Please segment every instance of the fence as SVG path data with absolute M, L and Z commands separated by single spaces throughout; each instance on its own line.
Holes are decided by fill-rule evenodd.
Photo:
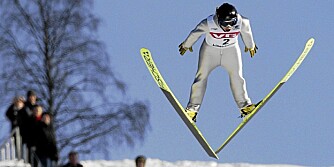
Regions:
M 20 131 L 18 127 L 16 127 L 16 128 L 12 130 L 9 137 L 4 140 L 3 144 L 0 145 L 0 155 L 1 161 L 8 160 L 19 160 L 23 159 L 22 148 L 22 142 L 20 134 Z
M 3 143 L 0 146 L 0 161 L 18 161 L 23 160 L 24 163 L 29 163 L 33 167 L 42 167 L 42 165 L 39 158 L 38 157 L 35 152 L 35 147 L 33 147 L 29 149 L 27 148 L 26 144 L 22 144 L 22 136 L 21 138 L 19 127 L 16 127 L 16 128 L 12 130 L 9 137 L 5 139 Z M 47 163 L 47 166 L 56 166 L 51 163 L 51 161 Z

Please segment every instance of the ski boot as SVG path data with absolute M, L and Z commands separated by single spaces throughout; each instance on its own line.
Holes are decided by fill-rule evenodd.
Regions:
M 185 109 L 187 110 L 185 110 L 190 119 L 194 121 L 195 123 L 196 121 L 197 114 L 198 112 L 197 111 L 187 108 Z
M 189 103 L 186 108 L 185 110 L 190 119 L 194 121 L 195 122 L 196 122 L 196 118 L 198 113 L 198 111 L 200 107 L 201 106 L 197 104 L 193 104 Z
M 188 103 L 188 104 L 185 110 L 190 119 L 194 121 L 195 123 L 196 121 L 196 117 L 199 109 L 201 105 L 200 104 L 196 104 Z
M 252 112 L 256 107 L 256 105 L 254 104 L 251 104 L 247 105 L 241 108 L 240 110 L 241 114 L 240 118 L 244 118 L 244 117 Z

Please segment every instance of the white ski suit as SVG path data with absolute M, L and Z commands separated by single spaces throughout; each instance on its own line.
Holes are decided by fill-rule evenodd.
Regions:
M 191 88 L 190 98 L 187 107 L 187 109 L 198 111 L 202 102 L 206 89 L 208 76 L 212 70 L 219 66 L 221 66 L 225 68 L 229 74 L 230 84 L 234 99 L 240 109 L 241 108 L 252 103 L 248 96 L 246 88 L 246 83 L 243 77 L 241 53 L 238 42 L 238 36 L 240 32 L 244 44 L 248 48 L 254 48 L 255 44 L 253 38 L 249 21 L 247 18 L 243 17 L 239 14 L 237 14 L 238 20 L 237 24 L 233 26 L 233 27 L 230 31 L 226 32 L 219 26 L 217 16 L 215 15 L 211 15 L 199 23 L 190 33 L 186 39 L 182 44 L 183 47 L 190 48 L 200 37 L 200 36 L 205 34 L 205 38 L 200 49 L 197 73 Z

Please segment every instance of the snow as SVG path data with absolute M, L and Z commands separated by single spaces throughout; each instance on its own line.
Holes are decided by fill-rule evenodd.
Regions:
M 0 161 L 0 167 L 32 167 L 28 164 L 26 164 L 22 161 L 24 160 L 19 161 L 11 160 L 8 160 L 4 161 Z
M 303 167 L 301 166 L 296 165 L 274 164 L 259 164 L 239 163 L 219 163 L 212 161 L 182 161 L 170 162 L 157 159 L 147 159 L 145 167 Z M 135 163 L 134 160 L 128 159 L 124 159 L 126 160 L 119 160 L 109 161 L 103 160 L 85 161 L 81 161 L 81 164 L 85 167 L 135 167 Z M 24 164 L 23 161 L 0 161 L 0 167 L 30 167 L 30 165 Z
M 257 164 L 239 163 L 235 163 L 231 164 L 227 163 L 219 163 L 212 161 L 182 161 L 170 162 L 157 159 L 147 159 L 145 167 L 301 167 L 303 166 L 293 165 L 275 164 L 269 165 L 267 164 L 263 165 Z M 110 161 L 99 160 L 97 161 L 81 161 L 81 164 L 85 167 L 135 167 L 135 163 L 134 160 L 128 159 L 124 159 L 126 160 Z

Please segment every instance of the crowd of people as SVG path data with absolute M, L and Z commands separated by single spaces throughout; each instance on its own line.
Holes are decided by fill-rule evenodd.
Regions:
M 35 166 L 38 166 L 39 163 L 46 167 L 56 167 L 59 158 L 55 134 L 52 123 L 53 121 L 53 115 L 49 112 L 45 112 L 40 104 L 37 103 L 38 99 L 36 93 L 30 89 L 27 93 L 26 99 L 22 96 L 18 96 L 14 97 L 12 104 L 8 108 L 6 112 L 6 116 L 10 121 L 12 130 L 19 126 L 20 134 L 22 140 L 22 144 L 27 147 L 28 155 L 28 161 Z M 77 152 L 70 152 L 69 157 L 69 162 L 66 167 L 81 167 L 77 160 Z M 31 155 L 38 155 L 35 158 Z
M 8 108 L 6 112 L 6 116 L 10 121 L 12 130 L 18 127 L 20 131 L 20 135 L 22 139 L 22 144 L 26 146 L 29 153 L 28 161 L 36 167 L 40 167 L 39 164 L 40 164 L 44 167 L 57 167 L 59 156 L 57 147 L 55 134 L 52 123 L 53 121 L 53 116 L 50 112 L 46 112 L 41 105 L 37 103 L 38 99 L 36 93 L 30 89 L 27 93 L 26 98 L 22 96 L 18 96 L 14 97 L 12 104 Z M 83 167 L 83 165 L 79 163 L 78 158 L 78 152 L 72 151 L 68 155 L 68 163 L 67 163 L 61 167 Z M 141 155 L 135 158 L 136 167 L 144 167 L 146 162 L 146 157 Z M 37 155 L 37 158 L 32 158 L 32 154 Z
M 44 112 L 42 106 L 37 103 L 37 96 L 35 92 L 30 89 L 27 93 L 26 99 L 22 96 L 15 96 L 12 103 L 9 107 L 6 112 L 6 117 L 10 120 L 12 129 L 19 127 L 21 138 L 22 136 L 22 144 L 27 146 L 28 153 L 29 157 L 28 159 L 30 163 L 33 161 L 38 163 L 37 159 L 38 159 L 43 166 L 48 166 L 45 164 L 56 164 L 58 160 L 58 152 L 56 143 L 56 139 L 52 124 L 52 114 L 48 112 Z M 32 158 L 32 154 L 36 154 L 38 158 L 36 159 Z

